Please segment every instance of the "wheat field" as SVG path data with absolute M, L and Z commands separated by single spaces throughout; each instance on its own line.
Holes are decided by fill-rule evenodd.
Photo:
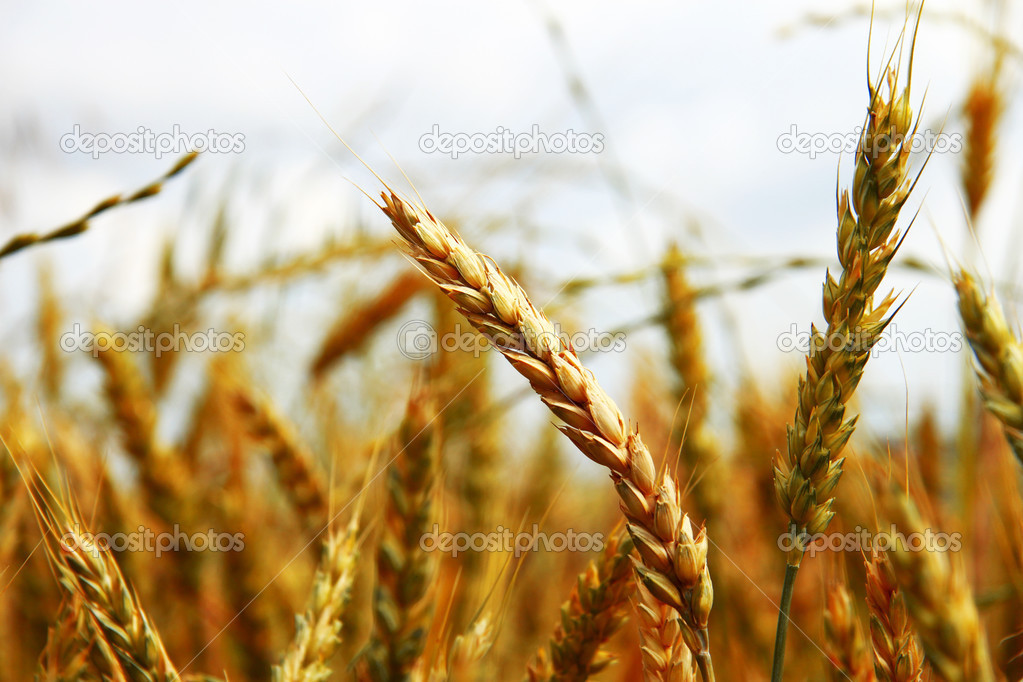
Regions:
M 814 155 L 834 194 L 809 198 L 798 177 L 781 179 L 829 245 L 815 255 L 780 228 L 791 216 L 759 211 L 771 251 L 727 255 L 707 246 L 708 219 L 684 204 L 660 239 L 644 242 L 630 207 L 675 199 L 651 192 L 610 134 L 560 137 L 579 146 L 563 166 L 513 165 L 501 133 L 487 140 L 497 161 L 468 170 L 485 181 L 445 192 L 447 162 L 391 157 L 371 135 L 375 114 L 341 124 L 288 72 L 291 96 L 318 131 L 311 144 L 330 158 L 324 173 L 246 175 L 224 153 L 248 154 L 256 139 L 213 134 L 150 163 L 126 188 L 76 191 L 77 213 L 34 227 L 11 222 L 0 191 L 0 313 L 6 327 L 0 364 L 0 680 L 367 682 L 467 680 L 710 682 L 716 680 L 1023 681 L 1023 343 L 1014 186 L 1018 66 L 1023 55 L 1007 3 L 987 2 L 974 14 L 927 5 L 851 6 L 837 14 L 802 13 L 777 39 L 849 30 L 863 50 L 826 56 L 863 76 L 844 120 L 859 122 L 828 137 L 774 131 L 768 144 L 784 154 Z M 541 8 L 539 25 L 580 121 L 601 128 L 601 96 L 590 88 L 558 13 Z M 969 36 L 978 53 L 966 87 L 955 89 L 927 70 L 938 30 Z M 570 228 L 590 221 L 591 180 L 619 202 L 608 234 Z M 324 207 L 339 212 L 298 249 L 285 235 Z M 558 192 L 574 193 L 536 225 L 532 211 Z M 79 263 L 102 263 L 101 278 L 68 279 Z M 756 308 L 768 298 L 781 315 L 769 324 Z M 735 201 L 757 201 L 758 188 L 738 186 Z

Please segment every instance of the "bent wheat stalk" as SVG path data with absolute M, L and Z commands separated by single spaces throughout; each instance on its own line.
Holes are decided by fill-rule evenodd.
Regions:
M 165 182 L 179 174 L 198 157 L 198 152 L 193 151 L 180 158 L 172 168 L 159 178 L 140 189 L 128 195 L 115 195 L 100 202 L 80 218 L 44 234 L 32 233 L 21 234 L 12 238 L 0 248 L 0 259 L 8 256 L 31 246 L 67 238 L 83 233 L 90 227 L 90 220 L 115 207 L 137 202 L 160 193 Z
M 706 561 L 708 542 L 704 528 L 695 534 L 687 515 L 682 513 L 679 486 L 666 471 L 658 473 L 651 455 L 635 427 L 630 426 L 616 405 L 598 384 L 593 374 L 582 366 L 574 350 L 561 340 L 554 325 L 531 301 L 523 289 L 500 270 L 496 263 L 468 246 L 423 206 L 414 205 L 389 192 L 383 194 L 381 208 L 398 232 L 407 255 L 452 299 L 469 322 L 504 355 L 516 370 L 525 377 L 547 407 L 565 423 L 558 427 L 590 460 L 609 468 L 631 536 L 644 562 L 637 568 L 644 584 L 656 598 L 676 609 L 682 619 L 686 643 L 693 650 L 705 682 L 714 680 L 707 628 L 714 591 Z

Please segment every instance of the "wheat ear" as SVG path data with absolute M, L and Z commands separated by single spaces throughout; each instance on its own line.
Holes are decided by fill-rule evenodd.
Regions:
M 910 622 L 905 598 L 897 583 L 892 565 L 886 552 L 875 549 L 870 561 L 866 562 L 866 599 L 870 615 L 870 633 L 874 656 L 874 671 L 879 682 L 919 682 L 922 675 L 923 653 L 917 636 Z
M 713 462 L 718 449 L 706 425 L 710 373 L 704 358 L 701 328 L 696 312 L 696 292 L 689 283 L 681 253 L 674 245 L 667 254 L 662 269 L 668 305 L 665 326 L 669 336 L 670 362 L 677 376 L 676 399 L 682 403 L 684 417 L 677 431 L 684 429 L 684 439 L 680 433 L 682 459 L 691 475 L 700 480 L 692 489 L 692 497 L 699 512 L 709 519 L 716 517 L 722 503 L 727 486 L 722 479 L 724 471 L 720 463 Z
M 310 369 L 310 374 L 314 379 L 322 377 L 338 362 L 345 356 L 362 346 L 375 329 L 394 316 L 417 294 L 423 289 L 423 280 L 412 273 L 404 273 L 396 278 L 379 294 L 371 300 L 348 312 L 331 327 Z
M 667 472 L 657 473 L 652 456 L 635 428 L 629 426 L 617 406 L 599 385 L 591 372 L 583 367 L 574 350 L 562 341 L 551 321 L 532 304 L 524 290 L 492 261 L 473 250 L 423 207 L 404 201 L 392 192 L 383 194 L 381 208 L 398 232 L 407 253 L 456 304 L 464 316 L 524 376 L 550 410 L 566 423 L 558 427 L 587 457 L 609 469 L 635 544 L 644 561 L 639 571 L 644 584 L 659 599 L 677 610 L 687 627 L 687 643 L 696 654 L 705 682 L 713 679 L 707 628 L 714 592 L 706 560 L 708 541 L 704 530 L 694 534 L 689 518 L 681 511 L 679 486 Z
M 294 507 L 298 515 L 307 527 L 319 527 L 327 517 L 328 508 L 327 495 L 323 482 L 324 478 L 316 470 L 313 455 L 302 444 L 289 423 L 273 409 L 272 403 L 243 384 L 235 384 L 231 390 L 232 404 L 244 421 L 249 435 L 268 450 L 276 475 L 288 499 Z
M 926 657 L 938 678 L 950 682 L 991 682 L 995 679 L 984 633 L 962 563 L 933 548 L 913 551 L 904 540 L 898 540 L 896 548 L 888 553 L 899 585 L 904 592 L 909 613 L 920 636 Z M 912 533 L 923 537 L 933 526 L 923 518 L 916 505 L 900 487 L 890 484 L 885 486 L 878 500 L 886 521 L 895 524 L 901 536 L 910 537 Z
M 851 595 L 844 584 L 839 583 L 832 586 L 828 592 L 824 615 L 825 635 L 825 648 L 832 666 L 829 670 L 832 679 L 838 682 L 873 682 L 874 676 L 861 626 Z
M 190 152 L 177 161 L 171 169 L 159 178 L 140 189 L 128 195 L 115 195 L 102 201 L 81 217 L 71 222 L 44 234 L 28 233 L 15 236 L 0 248 L 0 259 L 33 245 L 45 243 L 71 237 L 85 232 L 89 227 L 92 219 L 107 211 L 116 207 L 136 202 L 155 195 L 162 191 L 164 183 L 180 173 L 197 158 L 198 152 Z
M 74 596 L 65 600 L 55 624 L 49 628 L 46 645 L 41 655 L 34 682 L 124 682 L 124 677 L 109 645 L 93 625 L 89 612 L 83 609 L 81 597 Z
M 1001 59 L 996 59 L 990 70 L 977 76 L 972 83 L 962 110 L 966 124 L 963 161 L 960 172 L 962 184 L 966 195 L 966 204 L 970 217 L 975 220 L 990 188 L 994 167 L 998 128 L 1005 109 L 1005 100 L 999 81 Z
M 994 295 L 986 296 L 977 283 L 967 272 L 960 271 L 954 277 L 959 303 L 959 311 L 969 342 L 977 361 L 976 372 L 987 409 L 1003 424 L 1007 440 L 1018 459 L 1023 463 L 1023 344 L 1014 336 L 1007 323 L 1001 306 Z
M 786 454 L 775 459 L 774 476 L 776 495 L 789 520 L 789 530 L 795 541 L 788 556 L 776 637 L 772 682 L 781 682 L 791 594 L 804 552 L 803 537 L 823 532 L 833 517 L 834 492 L 842 475 L 844 459 L 840 456 L 854 429 L 856 418 L 846 418 L 845 410 L 863 374 L 871 350 L 892 318 L 887 315 L 895 299 L 891 293 L 878 303 L 873 299 L 901 242 L 895 226 L 914 184 L 907 170 L 917 124 L 909 102 L 912 64 L 906 87 L 899 92 L 898 70 L 889 69 L 884 92 L 880 83 L 868 82 L 869 100 L 868 115 L 858 144 L 852 190 L 843 190 L 838 197 L 837 251 L 842 271 L 837 282 L 829 271 L 823 285 L 823 311 L 827 324 L 824 334 L 811 325 L 811 349 L 806 359 L 807 371 L 799 380 L 794 421 L 788 430 Z
M 532 682 L 583 682 L 608 667 L 616 658 L 603 646 L 626 620 L 630 598 L 635 584 L 631 557 L 633 543 L 627 534 L 619 531 L 608 538 L 599 561 L 590 561 L 585 572 L 580 574 L 569 598 L 561 607 L 561 618 L 547 647 L 542 648 L 528 669 L 528 679 Z
M 645 682 L 696 682 L 696 669 L 690 649 L 685 645 L 683 631 L 678 618 L 674 616 L 673 611 L 656 598 L 641 583 L 636 592 L 636 609 Z
M 126 582 L 116 562 L 106 549 L 96 544 L 69 493 L 61 501 L 33 470 L 26 479 L 40 527 L 43 531 L 47 555 L 56 572 L 58 580 L 70 597 L 78 597 L 119 662 L 126 677 L 134 682 L 169 682 L 180 678 L 165 649 L 159 634 L 142 608 L 134 591 Z
M 343 615 L 349 601 L 357 566 L 358 518 L 354 518 L 343 534 L 333 534 L 324 542 L 320 564 L 315 576 L 311 594 L 304 614 L 296 617 L 296 632 L 284 655 L 280 665 L 274 667 L 272 677 L 275 682 L 326 682 L 333 672 L 327 663 L 339 646 Z
M 374 622 L 372 635 L 364 657 L 370 677 L 377 682 L 400 681 L 408 679 L 425 646 L 431 605 L 427 599 L 436 563 L 432 556 L 421 549 L 419 540 L 428 532 L 433 516 L 432 506 L 440 440 L 436 409 L 432 400 L 420 389 L 409 400 L 405 418 L 399 430 L 397 441 L 400 451 L 388 471 L 384 530 L 376 555 L 377 582 L 373 597 Z

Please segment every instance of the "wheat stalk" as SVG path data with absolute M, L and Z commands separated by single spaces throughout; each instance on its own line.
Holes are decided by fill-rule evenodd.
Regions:
M 713 679 L 707 628 L 713 592 L 706 560 L 707 538 L 704 530 L 694 535 L 689 518 L 681 511 L 679 487 L 667 472 L 657 473 L 652 456 L 635 428 L 629 427 L 622 413 L 579 360 L 575 352 L 560 339 L 552 322 L 532 304 L 524 290 L 492 261 L 470 248 L 425 208 L 406 202 L 392 192 L 382 194 L 382 209 L 398 232 L 407 254 L 453 300 L 472 325 L 493 343 L 557 417 L 566 423 L 558 427 L 589 458 L 609 469 L 634 541 L 643 561 L 640 577 L 654 595 L 677 610 L 691 635 L 685 641 L 693 648 L 706 682 Z
M 878 303 L 873 299 L 902 241 L 895 225 L 913 187 L 908 165 L 917 124 L 909 102 L 913 46 L 906 87 L 900 92 L 898 70 L 889 68 L 884 92 L 880 83 L 868 82 L 869 102 L 867 118 L 858 144 L 852 188 L 840 192 L 838 203 L 837 251 L 842 270 L 838 281 L 828 271 L 823 288 L 823 310 L 827 325 L 824 334 L 811 325 L 811 350 L 806 359 L 807 371 L 799 380 L 795 418 L 788 430 L 786 455 L 775 459 L 774 480 L 777 497 L 789 520 L 789 530 L 796 542 L 789 553 L 777 629 L 772 682 L 781 682 L 791 594 L 804 552 L 803 537 L 825 531 L 833 516 L 834 493 L 843 472 L 842 452 L 855 427 L 856 417 L 846 418 L 846 406 L 861 379 L 870 352 L 891 319 L 888 314 L 895 297 L 891 292 Z
M 242 418 L 250 437 L 264 446 L 269 453 L 278 479 L 287 497 L 304 523 L 309 527 L 319 527 L 327 516 L 328 507 L 327 496 L 322 476 L 316 470 L 313 455 L 300 441 L 290 424 L 274 410 L 270 401 L 262 396 L 257 396 L 251 388 L 236 382 L 230 388 L 231 404 Z
M 323 342 L 309 372 L 314 379 L 322 377 L 341 359 L 361 346 L 375 329 L 398 313 L 423 287 L 423 279 L 411 273 L 406 273 L 397 277 L 381 292 L 371 300 L 348 312 L 333 325 Z
M 113 208 L 137 202 L 162 192 L 164 183 L 180 173 L 198 157 L 198 152 L 190 152 L 177 161 L 172 168 L 159 178 L 140 189 L 128 195 L 115 195 L 102 201 L 78 219 L 43 234 L 35 233 L 28 233 L 17 235 L 0 247 L 0 259 L 31 246 L 67 238 L 83 233 L 89 228 L 92 219 Z
M 996 59 L 990 71 L 979 75 L 972 83 L 963 106 L 966 128 L 963 161 L 960 172 L 962 184 L 966 195 L 966 205 L 971 219 L 975 220 L 990 188 L 993 172 L 998 128 L 1005 109 L 1005 102 L 999 83 L 1000 59 Z
M 910 622 L 904 595 L 898 586 L 892 565 L 886 552 L 874 548 L 872 557 L 866 564 L 866 599 L 870 615 L 870 633 L 874 656 L 874 671 L 879 682 L 919 682 L 922 675 L 923 654 L 916 634 Z
M 985 295 L 975 280 L 964 270 L 953 276 L 959 302 L 959 311 L 968 340 L 977 361 L 976 372 L 987 409 L 1002 423 L 1008 442 L 1019 460 L 1023 464 L 1023 344 L 1014 336 L 1007 323 L 1001 306 L 993 294 Z
M 702 334 L 696 312 L 696 293 L 688 281 L 680 251 L 674 245 L 667 254 L 663 268 L 663 275 L 668 304 L 665 325 L 669 338 L 671 364 L 677 376 L 676 399 L 682 403 L 684 416 L 678 430 L 684 429 L 684 439 L 680 437 L 682 458 L 688 470 L 699 482 L 693 489 L 692 494 L 697 510 L 708 519 L 717 517 L 727 487 L 722 479 L 724 471 L 720 463 L 714 461 L 717 449 L 706 423 L 708 404 L 709 371 L 703 356 Z

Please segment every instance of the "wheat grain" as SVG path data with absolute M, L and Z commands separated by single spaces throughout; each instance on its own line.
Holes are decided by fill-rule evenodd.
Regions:
M 85 609 L 91 614 L 93 623 L 102 634 L 119 662 L 126 677 L 134 682 L 170 682 L 180 677 L 165 650 L 159 634 L 142 608 L 134 591 L 126 582 L 116 562 L 106 549 L 95 543 L 69 493 L 64 493 L 64 499 L 58 499 L 33 470 L 26 479 L 40 527 L 43 531 L 47 555 L 61 585 L 70 597 L 79 597 Z

